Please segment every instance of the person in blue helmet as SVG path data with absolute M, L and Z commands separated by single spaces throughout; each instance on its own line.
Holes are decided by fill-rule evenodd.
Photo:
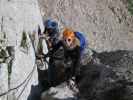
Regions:
M 49 20 L 44 21 L 44 23 L 43 23 L 45 28 L 44 33 L 43 31 L 44 35 L 48 38 L 46 40 L 48 47 L 49 52 L 52 50 L 55 45 L 57 45 L 57 44 L 59 40 L 59 32 L 58 23 L 55 21 L 51 19 L 47 19 Z M 48 76 L 49 82 L 51 86 L 54 86 L 56 81 L 56 71 L 55 66 L 53 62 L 54 62 L 54 59 L 51 57 L 50 56 L 49 63 L 48 72 Z M 54 53 L 55 52 L 51 53 L 54 54 Z

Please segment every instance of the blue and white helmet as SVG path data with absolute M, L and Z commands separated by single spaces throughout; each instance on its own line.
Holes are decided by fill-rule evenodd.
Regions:
M 45 21 L 44 24 L 45 28 L 47 29 L 51 29 L 55 31 L 56 32 L 58 32 L 58 23 L 55 21 L 51 19 L 49 19 Z

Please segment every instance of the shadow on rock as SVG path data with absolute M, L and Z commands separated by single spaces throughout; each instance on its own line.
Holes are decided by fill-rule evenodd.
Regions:
M 94 53 L 92 61 L 88 64 L 81 67 L 81 74 L 78 78 L 78 87 L 79 89 L 78 100 L 133 100 L 133 73 L 133 51 L 119 50 L 118 51 L 106 52 L 99 53 L 95 52 Z M 40 100 L 40 98 L 44 89 L 43 85 L 39 85 L 37 86 L 32 86 L 30 95 L 29 96 L 28 100 Z M 75 98 L 71 98 L 61 99 L 53 98 L 53 96 L 44 96 L 47 97 L 43 100 L 75 100 Z M 39 79 L 41 84 L 43 83 L 43 84 L 47 86 L 46 82 L 43 82 L 46 80 L 41 81 L 43 77 L 41 79 L 41 76 L 44 76 L 42 72 L 40 75 L 41 75 Z
M 93 62 L 82 67 L 81 74 L 78 85 L 79 85 L 79 89 L 80 93 L 79 94 L 79 98 L 85 100 L 133 100 L 133 94 L 132 96 L 133 91 L 133 87 L 132 89 L 133 83 L 128 76 L 129 75 L 121 74 L 117 74 L 120 73 L 119 70 L 123 71 L 121 70 L 124 68 L 125 74 L 127 70 L 128 71 L 133 71 L 129 68 L 133 66 L 133 52 L 124 50 L 125 51 L 120 50 L 118 51 L 108 52 L 96 53 L 95 51 L 95 57 L 92 62 Z M 96 60 L 94 59 L 98 59 L 101 63 L 101 64 Z M 120 67 L 121 69 L 119 69 Z M 125 68 L 126 70 L 125 72 Z

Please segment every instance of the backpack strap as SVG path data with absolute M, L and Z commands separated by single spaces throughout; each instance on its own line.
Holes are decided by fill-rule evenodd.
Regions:
M 84 50 L 86 42 L 84 37 L 83 34 L 84 33 L 79 32 L 75 32 L 75 36 L 79 39 L 80 43 L 80 49 L 81 51 Z

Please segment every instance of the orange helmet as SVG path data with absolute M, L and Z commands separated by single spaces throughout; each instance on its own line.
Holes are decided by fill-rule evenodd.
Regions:
M 69 28 L 65 28 L 63 32 L 63 38 L 70 38 L 74 39 L 75 37 L 74 31 L 73 30 Z
M 74 40 L 75 39 L 75 35 L 73 30 L 69 28 L 65 28 L 63 32 L 63 41 L 64 39 L 68 46 L 69 45 L 70 46 Z

